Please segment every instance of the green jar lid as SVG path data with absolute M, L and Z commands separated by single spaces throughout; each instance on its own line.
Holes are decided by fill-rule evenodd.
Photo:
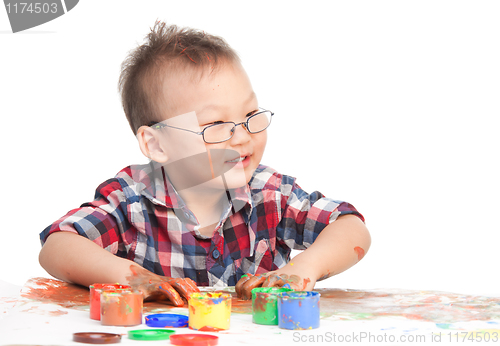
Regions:
M 143 329 L 141 330 L 134 330 L 128 331 L 128 338 L 134 340 L 146 340 L 150 341 L 159 340 L 165 340 L 170 338 L 170 336 L 176 332 L 174 330 L 166 329 Z
M 294 291 L 294 290 L 290 288 L 276 287 L 257 287 L 252 289 L 252 295 L 259 293 L 278 294 L 284 292 L 290 292 Z

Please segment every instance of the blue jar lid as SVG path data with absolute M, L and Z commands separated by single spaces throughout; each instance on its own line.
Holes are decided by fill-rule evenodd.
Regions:
M 177 314 L 153 314 L 145 317 L 145 322 L 147 326 L 152 327 L 166 327 L 179 328 L 183 328 L 188 326 L 188 316 Z

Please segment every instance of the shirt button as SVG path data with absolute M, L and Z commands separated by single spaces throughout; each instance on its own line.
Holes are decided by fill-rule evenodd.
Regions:
M 212 253 L 213 258 L 215 259 L 219 258 L 220 254 L 220 253 L 216 248 Z
M 190 214 L 187 212 L 184 213 L 184 214 L 187 219 L 191 218 L 190 217 Z

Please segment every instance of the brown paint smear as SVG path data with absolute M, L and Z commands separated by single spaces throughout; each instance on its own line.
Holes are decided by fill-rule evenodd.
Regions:
M 500 297 L 475 296 L 435 291 L 405 290 L 390 289 L 380 290 L 348 290 L 328 288 L 314 290 L 321 294 L 321 314 L 323 318 L 327 317 L 332 320 L 371 320 L 383 317 L 391 317 L 440 323 L 450 323 L 462 321 L 487 320 L 500 320 Z M 63 307 L 81 310 L 89 310 L 89 290 L 83 287 L 45 278 L 36 278 L 27 282 L 23 290 L 22 297 L 46 303 L 56 304 Z M 244 301 L 237 298 L 236 293 L 232 293 L 232 313 L 239 313 L 252 314 L 252 304 L 251 300 Z M 180 309 L 187 314 L 187 307 L 179 308 L 160 302 L 146 302 L 144 306 L 144 313 L 167 311 L 173 308 Z M 219 292 L 231 293 L 221 289 Z

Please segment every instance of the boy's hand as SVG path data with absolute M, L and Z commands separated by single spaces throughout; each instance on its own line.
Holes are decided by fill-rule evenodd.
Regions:
M 312 290 L 317 280 L 324 279 L 342 272 L 361 260 L 370 247 L 371 239 L 368 231 L 362 220 L 354 215 L 345 215 L 339 217 L 336 221 L 326 226 L 311 246 L 296 256 L 288 263 L 278 270 L 256 276 L 249 274 L 238 281 L 235 288 L 238 297 L 242 299 L 251 299 L 251 290 L 256 287 L 281 287 L 288 283 L 291 288 L 303 291 Z
M 235 290 L 239 299 L 248 300 L 252 298 L 251 292 L 253 288 L 260 287 L 282 287 L 286 285 L 295 290 L 313 290 L 316 280 L 312 281 L 311 279 L 307 278 L 302 279 L 300 276 L 294 274 L 290 275 L 276 271 L 271 272 L 256 276 L 250 274 L 246 274 L 246 277 L 242 277 L 235 286 Z
M 199 292 L 195 282 L 189 278 L 173 278 L 157 275 L 137 265 L 131 265 L 130 268 L 132 275 L 127 278 L 132 287 L 142 292 L 145 300 L 165 300 L 165 297 L 176 306 L 183 306 L 184 304 L 183 297 L 186 301 L 192 292 Z

